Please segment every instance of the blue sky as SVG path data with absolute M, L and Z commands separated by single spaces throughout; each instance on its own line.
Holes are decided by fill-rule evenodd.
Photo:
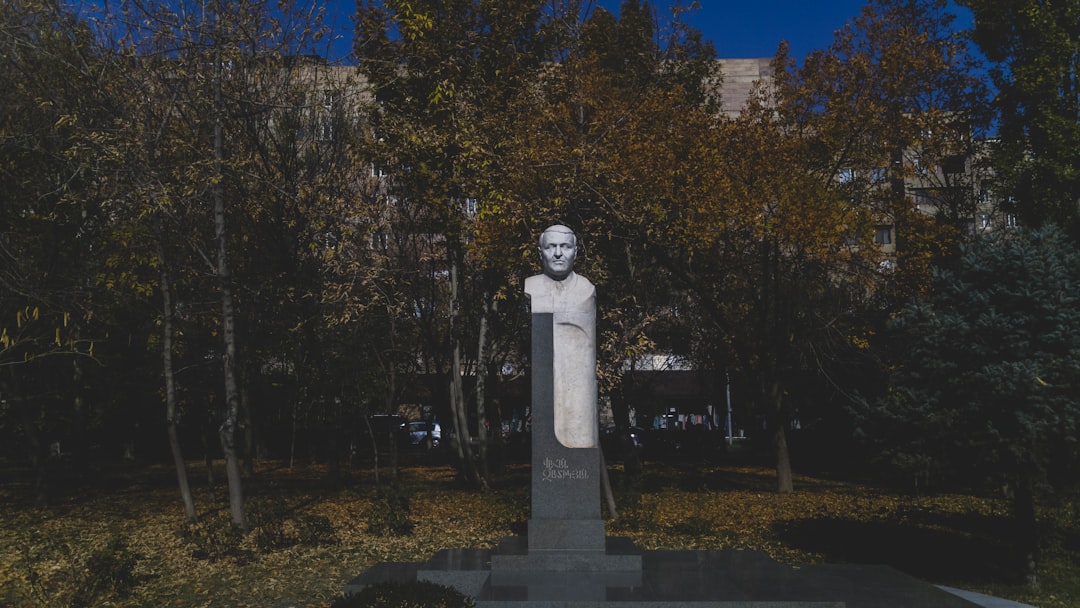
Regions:
M 859 14 L 867 0 L 699 0 L 700 8 L 685 15 L 687 21 L 702 31 L 706 38 L 712 40 L 720 58 L 773 57 L 781 40 L 788 40 L 791 57 L 800 61 L 812 50 L 826 48 L 832 43 L 833 33 Z M 950 10 L 959 16 L 954 25 L 962 29 L 971 26 L 971 13 L 950 2 Z M 652 0 L 652 5 L 658 12 L 670 10 L 673 0 Z M 599 0 L 599 4 L 616 13 L 621 0 Z M 691 4 L 691 0 L 682 0 L 684 6 Z
M 832 40 L 833 32 L 857 15 L 866 0 L 699 0 L 700 8 L 684 15 L 685 19 L 703 32 L 706 38 L 712 40 L 720 58 L 773 57 L 781 40 L 788 40 L 792 57 L 800 61 L 810 50 L 828 47 Z M 653 6 L 659 12 L 666 12 L 673 3 L 669 0 L 653 0 Z M 616 13 L 621 0 L 601 0 L 600 4 Z M 683 5 L 690 5 L 689 0 L 684 0 Z
M 700 8 L 688 14 L 687 20 L 702 31 L 707 38 L 713 41 L 720 58 L 772 57 L 782 39 L 789 42 L 793 58 L 800 62 L 810 50 L 826 48 L 832 41 L 833 33 L 858 14 L 866 0 L 699 0 Z M 347 34 L 342 39 L 345 49 L 351 36 L 351 16 L 355 9 L 355 0 L 326 0 L 328 18 L 336 21 L 338 30 Z M 956 23 L 959 28 L 969 27 L 971 22 L 970 13 L 950 3 L 951 10 L 961 16 Z M 652 0 L 652 5 L 658 12 L 667 13 L 674 0 Z M 598 4 L 616 13 L 621 0 L 598 0 Z M 682 5 L 689 5 L 691 0 L 683 0 Z

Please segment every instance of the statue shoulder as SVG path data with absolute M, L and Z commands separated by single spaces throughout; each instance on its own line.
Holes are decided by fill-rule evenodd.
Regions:
M 586 291 L 590 292 L 595 293 L 595 286 L 586 278 L 580 275 L 576 275 L 577 279 L 577 283 L 574 290 L 584 292 Z
M 524 282 L 524 289 L 525 293 L 530 295 L 541 292 L 545 289 L 545 282 L 551 280 L 543 274 L 539 274 L 533 276 L 527 277 Z

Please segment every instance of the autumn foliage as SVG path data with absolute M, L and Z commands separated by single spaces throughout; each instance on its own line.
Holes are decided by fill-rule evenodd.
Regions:
M 519 533 L 528 514 L 528 468 L 511 468 L 487 493 L 462 490 L 452 468 L 439 466 L 404 468 L 399 491 L 409 493 L 407 517 L 416 523 L 409 533 L 371 529 L 369 510 L 385 501 L 386 488 L 369 485 L 370 471 L 356 470 L 358 485 L 338 490 L 313 480 L 326 475 L 322 467 L 269 468 L 248 483 L 250 499 L 260 512 L 249 511 L 250 535 L 231 536 L 224 493 L 201 485 L 195 491 L 200 504 L 208 505 L 197 524 L 184 526 L 176 515 L 173 475 L 168 469 L 121 466 L 103 470 L 51 508 L 39 509 L 25 500 L 21 481 L 0 485 L 0 505 L 6 513 L 0 528 L 0 601 L 11 607 L 75 606 L 80 596 L 91 605 L 134 606 L 198 606 L 210 601 L 231 606 L 301 605 L 328 606 L 352 577 L 381 561 L 419 561 L 446 547 L 492 547 L 507 535 Z M 736 549 L 762 551 L 787 564 L 842 561 L 886 563 L 926 580 L 1032 601 L 1041 606 L 1075 606 L 1080 597 L 1068 570 L 1068 559 L 1076 560 L 1075 532 L 1061 519 L 1050 529 L 1059 538 L 1042 596 L 1024 596 L 1023 586 L 1009 584 L 1008 507 L 1004 500 L 961 494 L 922 495 L 798 474 L 794 480 L 800 492 L 777 497 L 768 469 L 749 466 L 683 468 L 655 466 L 642 478 L 626 478 L 617 466 L 613 471 L 621 518 L 608 522 L 609 533 L 629 537 L 642 548 Z

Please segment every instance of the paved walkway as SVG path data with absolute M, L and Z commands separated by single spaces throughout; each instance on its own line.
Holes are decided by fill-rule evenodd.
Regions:
M 1034 608 L 1033 606 L 1010 600 L 995 597 L 979 593 L 938 585 L 939 588 L 958 596 L 983 608 Z

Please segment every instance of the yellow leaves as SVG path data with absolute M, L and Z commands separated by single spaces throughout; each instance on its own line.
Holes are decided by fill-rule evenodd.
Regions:
M 78 114 L 65 114 L 61 115 L 54 125 L 54 128 L 59 129 L 75 125 L 78 121 Z
M 25 322 L 34 321 L 38 320 L 40 313 L 39 307 L 30 308 L 29 306 L 19 311 L 18 310 L 16 315 L 17 325 L 18 328 L 22 328 Z
M 434 19 L 429 15 L 417 12 L 415 10 L 410 2 L 396 2 L 393 9 L 398 12 L 399 27 L 403 38 L 411 41 L 421 38 L 434 27 Z
M 21 551 L 33 542 L 32 531 L 69 547 L 59 552 L 42 545 L 28 548 L 42 566 L 36 571 L 49 576 L 78 562 L 106 541 L 110 527 L 122 522 L 129 547 L 141 556 L 136 571 L 148 582 L 137 587 L 129 599 L 116 601 L 115 606 L 284 606 L 327 605 L 345 582 L 380 561 L 422 561 L 445 547 L 491 548 L 511 533 L 513 524 L 528 519 L 528 466 L 512 465 L 491 492 L 461 490 L 452 466 L 403 467 L 399 482 L 410 492 L 409 517 L 418 523 L 412 535 L 403 537 L 369 535 L 362 515 L 376 497 L 369 470 L 355 471 L 364 481 L 344 491 L 306 493 L 313 480 L 326 478 L 326 466 L 302 465 L 289 469 L 266 463 L 258 479 L 251 479 L 250 494 L 285 503 L 291 516 L 324 516 L 333 527 L 338 544 L 261 551 L 254 560 L 197 560 L 178 532 L 182 518 L 174 486 L 134 483 L 117 493 L 96 492 L 65 504 L 64 509 L 45 517 L 37 507 L 5 502 L 5 517 L 0 519 L 0 586 L 10 599 L 29 593 L 27 579 L 19 579 Z M 762 551 L 786 562 L 819 562 L 824 556 L 785 542 L 782 531 L 786 525 L 813 520 L 833 520 L 872 525 L 885 522 L 916 530 L 936 525 L 940 530 L 970 516 L 989 528 L 1009 517 L 1006 502 L 964 495 L 925 496 L 917 500 L 855 484 L 797 476 L 798 493 L 783 496 L 773 493 L 774 472 L 758 467 L 712 467 L 691 471 L 650 463 L 648 488 L 656 481 L 673 487 L 623 494 L 616 483 L 621 519 L 608 522 L 609 530 L 631 538 L 642 548 L 748 549 Z M 201 512 L 208 515 L 223 506 L 224 497 L 197 485 L 195 498 Z M 242 541 L 244 548 L 257 549 L 250 537 Z M 162 468 L 135 474 L 160 475 Z

